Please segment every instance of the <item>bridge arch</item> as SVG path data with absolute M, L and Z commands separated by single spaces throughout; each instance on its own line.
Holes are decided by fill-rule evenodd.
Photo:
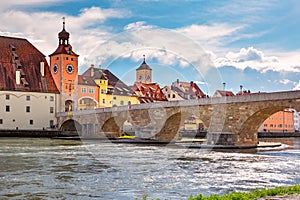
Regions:
M 238 135 L 237 142 L 240 143 L 247 144 L 247 140 L 252 141 L 250 140 L 258 142 L 257 133 L 259 128 L 267 118 L 278 112 L 290 107 L 285 106 L 281 106 L 275 105 L 274 106 L 270 106 L 266 108 L 259 110 L 247 118 L 241 126 L 239 131 L 237 131 L 237 137 Z
M 106 120 L 101 127 L 101 132 L 104 132 L 105 135 L 109 137 L 115 137 L 119 136 L 120 133 L 123 125 L 124 123 L 127 119 L 123 117 L 117 116 L 113 116 Z
M 72 135 L 73 136 L 79 136 L 81 133 L 82 127 L 80 123 L 75 120 L 71 119 L 67 119 L 69 120 L 64 121 L 60 127 L 60 132 L 61 130 L 63 135 L 68 135 L 68 136 Z
M 210 122 L 209 120 L 205 120 L 203 116 L 203 119 L 202 116 L 198 116 L 200 115 L 196 109 L 192 110 L 194 111 L 179 111 L 172 114 L 167 118 L 161 130 L 156 134 L 155 138 L 161 141 L 171 141 L 175 139 L 179 136 L 178 134 L 181 126 L 189 117 L 194 116 L 200 119 L 201 123 L 202 124 L 204 129 L 207 130 L 210 124 Z

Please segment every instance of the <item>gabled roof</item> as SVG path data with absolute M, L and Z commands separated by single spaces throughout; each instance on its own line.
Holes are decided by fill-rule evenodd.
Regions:
M 141 103 L 145 103 L 157 101 L 167 101 L 167 99 L 163 93 L 161 89 L 157 83 L 147 83 L 149 84 L 144 83 L 136 82 L 133 86 L 132 88 L 135 92 L 137 96 L 138 96 Z
M 221 96 L 236 96 L 232 93 L 234 92 L 228 91 L 218 90 L 214 93 L 217 94 L 219 94 Z
M 177 82 L 173 82 L 172 85 L 171 89 L 177 92 L 181 97 L 185 98 L 187 95 L 193 98 L 202 98 L 206 96 L 198 86 L 197 84 L 192 81 L 190 82 L 183 82 L 175 81 Z
M 29 42 L 26 39 L 10 37 L 0 36 L 0 90 L 17 91 L 44 92 L 59 93 L 52 76 L 47 61 L 42 53 Z M 21 79 L 20 85 L 16 85 L 16 71 L 19 71 Z M 44 76 L 43 78 L 40 72 L 40 63 L 44 62 Z
M 89 69 L 85 71 L 82 75 L 91 77 L 92 80 L 95 80 L 99 79 L 104 80 L 108 80 L 108 87 L 113 89 L 112 94 L 114 95 L 131 96 L 135 96 L 135 94 L 133 90 L 107 69 L 102 69 L 90 67 Z M 93 74 L 92 71 L 92 70 L 94 70 Z M 93 75 L 93 76 L 90 75 L 94 74 Z
M 89 76 L 78 75 L 78 85 L 84 85 L 97 87 L 98 86 L 93 79 Z

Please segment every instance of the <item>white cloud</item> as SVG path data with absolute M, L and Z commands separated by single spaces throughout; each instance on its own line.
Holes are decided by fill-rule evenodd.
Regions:
M 146 25 L 146 22 L 144 21 L 136 21 L 138 22 L 131 23 L 125 26 L 124 29 L 125 31 L 129 31 L 143 29 L 147 29 L 154 28 L 154 27 L 150 25 Z
M 298 51 L 286 53 L 282 52 L 269 51 L 268 55 L 262 51 L 258 50 L 252 46 L 247 48 L 241 48 L 239 52 L 236 53 L 232 52 L 228 52 L 225 57 L 218 57 L 214 59 L 214 62 L 217 67 L 228 66 L 232 66 L 242 70 L 248 67 L 264 72 L 270 70 L 282 72 L 286 71 L 295 72 L 300 72 L 300 64 L 299 53 Z
M 210 56 L 206 53 L 203 50 L 199 45 L 192 40 L 174 31 L 165 29 L 147 28 L 142 28 L 140 29 L 135 29 L 132 31 L 127 31 L 112 38 L 107 42 L 100 45 L 96 48 L 94 53 L 90 55 L 90 62 L 94 61 L 96 63 L 103 63 L 107 58 L 116 59 L 120 57 L 125 58 L 129 58 L 136 62 L 140 60 L 145 53 L 147 59 L 151 59 L 155 58 L 160 64 L 164 65 L 173 66 L 178 65 L 182 67 L 193 66 L 204 73 L 211 67 L 213 67 L 212 62 L 210 62 Z M 144 23 L 140 23 L 139 25 L 144 25 Z
M 129 15 L 125 10 L 103 9 L 98 7 L 84 8 L 78 16 L 69 16 L 63 13 L 51 12 L 29 12 L 14 10 L 10 10 L 0 13 L 1 22 L 0 27 L 0 35 L 12 36 L 26 38 L 31 42 L 46 55 L 51 54 L 57 48 L 58 42 L 57 34 L 62 30 L 62 22 L 61 17 L 66 16 L 66 28 L 69 33 L 70 31 L 70 43 L 72 44 L 74 51 L 80 55 L 80 61 L 81 63 L 94 47 L 108 39 L 111 35 L 109 28 L 104 26 L 103 23 L 107 18 L 122 18 Z M 28 1 L 28 3 L 33 3 L 36 1 Z
M 278 81 L 280 82 L 278 83 L 281 83 L 285 85 L 291 83 L 292 83 L 294 82 L 288 79 L 283 79 Z

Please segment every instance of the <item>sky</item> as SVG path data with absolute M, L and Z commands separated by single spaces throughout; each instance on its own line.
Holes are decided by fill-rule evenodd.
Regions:
M 223 82 L 226 89 L 237 93 L 241 87 L 252 92 L 271 92 L 300 89 L 300 2 L 296 0 L 250 0 L 246 1 L 234 0 L 138 0 L 132 1 L 122 0 L 11 0 L 0 2 L 0 35 L 25 38 L 47 56 L 55 51 L 58 45 L 58 34 L 62 29 L 62 17 L 66 17 L 66 29 L 70 34 L 70 42 L 75 52 L 80 55 L 79 60 L 79 73 L 84 72 L 92 63 L 97 67 L 109 69 L 127 84 L 132 85 L 135 80 L 135 69 L 142 63 L 144 54 L 148 64 L 153 70 L 153 82 L 158 82 L 161 87 L 168 85 L 177 80 L 196 82 L 205 94 L 212 95 L 216 89 L 224 89 Z

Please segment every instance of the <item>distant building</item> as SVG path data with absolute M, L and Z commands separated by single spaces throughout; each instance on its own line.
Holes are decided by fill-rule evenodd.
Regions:
M 221 90 L 216 90 L 214 94 L 213 93 L 213 97 L 217 97 L 232 96 L 236 96 L 232 93 L 234 92 Z
M 99 92 L 98 102 L 98 107 L 111 107 L 128 105 L 137 104 L 139 103 L 138 99 L 133 90 L 123 82 L 111 72 L 109 70 L 96 68 L 92 65 L 89 69 L 85 71 L 82 75 L 86 77 L 90 77 L 98 86 Z
M 176 80 L 178 81 L 173 82 L 171 86 L 171 89 L 177 93 L 180 97 L 187 100 L 190 99 L 196 99 L 205 98 L 207 97 L 198 86 L 197 84 L 192 81 L 190 82 L 185 82 L 179 81 L 179 79 Z
M 148 84 L 144 83 L 140 83 L 136 82 L 132 87 L 132 88 L 135 92 L 140 103 L 148 103 L 162 101 L 167 101 L 167 99 L 163 93 L 160 87 L 157 83 L 150 83 Z
M 259 132 L 293 132 L 295 131 L 294 124 L 294 111 L 289 109 L 285 109 L 284 111 L 280 111 L 272 115 L 266 119 L 260 127 L 259 130 Z
M 167 99 L 163 93 L 158 83 L 152 83 L 152 70 L 146 62 L 145 59 L 145 55 L 142 63 L 136 70 L 136 80 L 132 88 L 140 103 L 148 103 L 160 101 L 167 101 Z
M 99 87 L 92 78 L 93 77 L 88 76 L 78 75 L 78 110 L 94 109 L 98 107 L 99 95 Z
M 174 101 L 183 100 L 185 99 L 181 97 L 176 91 L 172 90 L 170 86 L 164 86 L 166 87 L 162 88 L 162 91 L 165 96 L 166 97 L 168 101 Z
M 0 129 L 9 129 L 30 130 L 54 127 L 57 123 L 55 116 L 57 109 L 56 105 L 59 94 L 59 90 L 57 88 L 44 55 L 35 47 L 25 39 L 0 36 L 0 102 Z
M 142 63 L 136 70 L 136 82 L 150 84 L 148 83 L 152 83 L 152 70 L 146 62 L 145 60 L 145 56 L 144 54 L 144 59 Z

